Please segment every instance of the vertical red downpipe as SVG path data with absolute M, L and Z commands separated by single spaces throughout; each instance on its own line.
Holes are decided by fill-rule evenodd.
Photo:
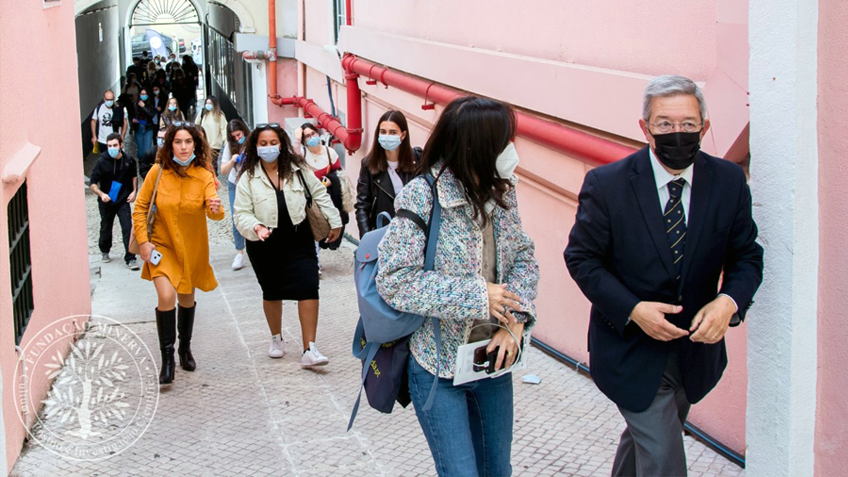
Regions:
M 269 56 L 268 67 L 269 89 L 269 97 L 274 104 L 278 104 L 279 96 L 277 90 L 277 69 L 276 65 L 277 53 L 276 30 L 276 11 L 275 0 L 268 0 L 269 28 Z

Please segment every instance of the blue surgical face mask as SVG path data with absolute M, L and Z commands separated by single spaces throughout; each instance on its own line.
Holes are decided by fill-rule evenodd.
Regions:
M 239 145 L 243 144 L 245 142 L 246 138 L 246 136 L 243 136 L 237 141 Z
M 104 103 L 106 106 L 110 108 L 113 107 L 114 103 L 114 100 L 105 100 Z
M 184 167 L 188 166 L 195 158 L 196 156 L 193 152 L 189 159 L 184 162 L 180 160 L 175 156 L 173 156 L 173 161 L 179 165 Z
M 393 151 L 397 149 L 401 144 L 402 140 L 400 135 L 384 135 L 382 134 L 378 136 L 378 141 L 381 146 L 387 151 Z
M 319 145 L 321 142 L 320 138 L 317 136 L 311 136 L 306 142 L 307 146 L 311 147 L 315 147 Z
M 206 104 L 205 107 L 206 111 L 212 111 L 213 107 L 211 104 Z
M 159 90 L 154 90 L 153 92 L 154 96 L 159 96 L 160 93 Z
M 168 109 L 173 112 L 177 110 L 177 107 L 172 105 L 171 107 L 170 105 Z
M 146 95 L 140 95 L 140 99 L 143 101 L 149 100 L 148 99 L 148 95 L 144 94 Z
M 274 162 L 278 157 L 280 153 L 280 145 L 275 145 L 273 146 L 263 146 L 257 147 L 257 155 L 264 161 L 268 163 Z
M 116 147 L 109 147 L 108 150 L 109 155 L 113 158 L 117 158 L 120 152 L 120 148 Z
M 164 146 L 165 142 L 164 138 L 157 138 L 157 144 L 158 148 L 162 148 Z

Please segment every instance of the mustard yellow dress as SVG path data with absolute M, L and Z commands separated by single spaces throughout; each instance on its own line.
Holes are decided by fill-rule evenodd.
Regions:
M 155 202 L 155 215 L 152 236 L 148 238 L 146 220 L 151 198 L 160 166 L 156 163 L 151 169 L 139 193 L 133 213 L 133 229 L 139 245 L 149 240 L 163 256 L 160 263 L 155 265 L 145 262 L 142 271 L 142 278 L 152 281 L 154 277 L 166 276 L 179 294 L 189 294 L 196 288 L 206 292 L 217 288 L 217 281 L 209 261 L 209 244 L 206 217 L 215 220 L 222 220 L 225 215 L 222 206 L 218 214 L 210 214 L 206 205 L 208 199 L 218 198 L 213 173 L 199 165 L 193 164 L 181 175 L 176 171 L 167 169 L 163 171 Z

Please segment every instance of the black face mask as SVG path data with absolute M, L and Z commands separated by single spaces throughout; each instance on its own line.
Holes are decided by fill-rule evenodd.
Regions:
M 667 167 L 673 170 L 683 170 L 690 166 L 693 162 L 700 148 L 700 131 L 688 133 L 684 132 L 675 132 L 664 134 L 652 134 L 655 140 L 655 152 L 660 162 Z

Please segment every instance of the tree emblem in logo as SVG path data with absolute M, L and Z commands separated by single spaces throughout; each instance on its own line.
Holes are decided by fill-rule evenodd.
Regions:
M 129 326 L 102 316 L 74 316 L 61 319 L 34 333 L 22 347 L 22 364 L 15 373 L 17 395 L 15 401 L 30 438 L 29 446 L 43 448 L 59 456 L 73 460 L 103 460 L 124 451 L 137 441 L 146 430 L 154 416 L 159 396 L 157 367 L 150 350 L 143 341 Z M 44 397 L 44 385 L 52 381 L 51 390 Z
M 98 422 L 105 426 L 109 425 L 109 420 L 125 421 L 130 404 L 124 402 L 125 394 L 121 390 L 121 385 L 127 378 L 129 366 L 122 363 L 123 359 L 116 350 L 108 359 L 103 352 L 104 344 L 93 344 L 89 341 L 75 343 L 66 359 L 58 352 L 52 356 L 52 363 L 46 363 L 48 379 L 59 378 L 44 403 L 46 407 L 45 419 L 58 418 L 63 423 L 75 418 L 80 429 L 65 431 L 69 435 L 74 435 L 84 439 L 102 434 L 92 429 L 92 424 Z M 81 385 L 82 389 L 75 392 L 74 384 Z

